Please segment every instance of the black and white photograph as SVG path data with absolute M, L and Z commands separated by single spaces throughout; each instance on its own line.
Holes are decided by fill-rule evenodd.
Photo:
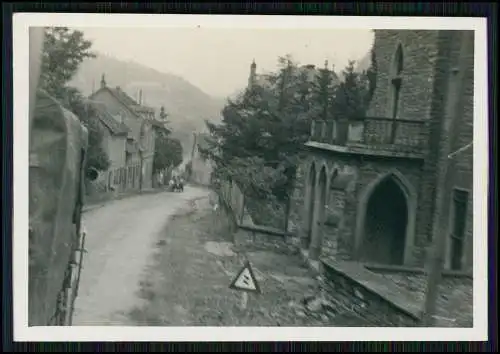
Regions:
M 16 14 L 13 21 L 14 71 L 14 336 L 24 340 L 84 341 L 129 340 L 487 340 L 487 182 L 488 166 L 486 21 L 480 18 L 329 17 L 70 14 Z

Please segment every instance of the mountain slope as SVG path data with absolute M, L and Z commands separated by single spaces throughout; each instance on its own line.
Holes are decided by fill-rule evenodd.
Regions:
M 212 97 L 182 78 L 175 75 L 161 72 L 133 62 L 122 61 L 99 53 L 97 58 L 87 60 L 82 63 L 79 71 L 70 84 L 81 90 L 84 94 L 89 95 L 93 89 L 99 89 L 101 77 L 104 72 L 107 85 L 112 87 L 119 86 L 132 97 L 138 101 L 138 90 L 142 90 L 142 103 L 158 110 L 163 105 L 168 116 L 169 125 L 173 132 L 173 136 L 181 140 L 185 156 L 190 156 L 193 140 L 192 133 L 205 131 L 205 120 L 217 122 L 221 119 L 220 112 L 224 104 L 224 100 Z

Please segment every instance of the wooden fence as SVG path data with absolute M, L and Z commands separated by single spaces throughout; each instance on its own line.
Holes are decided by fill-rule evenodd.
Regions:
M 285 206 L 271 201 L 246 196 L 235 181 L 225 180 L 220 183 L 220 196 L 231 210 L 240 225 L 255 226 L 280 230 L 284 232 L 288 231 L 287 223 L 286 210 Z
M 252 220 L 245 207 L 245 197 L 241 190 L 236 183 L 236 182 L 228 180 L 223 180 L 220 185 L 219 195 L 223 199 L 224 203 L 228 206 L 236 219 L 238 224 L 243 224 L 244 221 L 253 224 Z

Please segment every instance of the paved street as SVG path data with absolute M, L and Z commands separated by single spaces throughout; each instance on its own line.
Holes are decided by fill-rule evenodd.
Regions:
M 87 241 L 88 254 L 86 259 L 74 321 L 74 325 L 126 325 L 171 326 L 197 325 L 212 326 L 271 326 L 332 325 L 326 313 L 310 311 L 301 301 L 306 297 L 313 297 L 316 292 L 317 281 L 303 265 L 297 255 L 292 255 L 289 250 L 235 249 L 230 242 L 231 235 L 228 231 L 228 219 L 221 209 L 214 210 L 209 200 L 209 191 L 189 186 L 184 193 L 163 193 L 146 195 L 119 200 L 87 213 L 85 219 L 89 235 Z M 246 311 L 241 310 L 241 293 L 229 288 L 229 284 L 241 267 L 245 257 L 251 261 L 262 291 L 261 295 L 250 294 Z

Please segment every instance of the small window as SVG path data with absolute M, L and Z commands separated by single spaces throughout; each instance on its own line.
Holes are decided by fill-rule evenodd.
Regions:
M 400 100 L 400 93 L 402 85 L 402 74 L 404 65 L 403 58 L 403 49 L 401 44 L 398 44 L 396 51 L 394 55 L 393 60 L 391 71 L 390 88 L 391 93 L 390 110 L 390 117 L 393 119 L 397 119 Z
M 452 270 L 458 270 L 462 269 L 462 260 L 464 251 L 465 235 L 467 211 L 467 207 L 469 195 L 467 191 L 455 189 L 453 192 L 451 225 L 450 244 L 450 260 L 450 266 Z

